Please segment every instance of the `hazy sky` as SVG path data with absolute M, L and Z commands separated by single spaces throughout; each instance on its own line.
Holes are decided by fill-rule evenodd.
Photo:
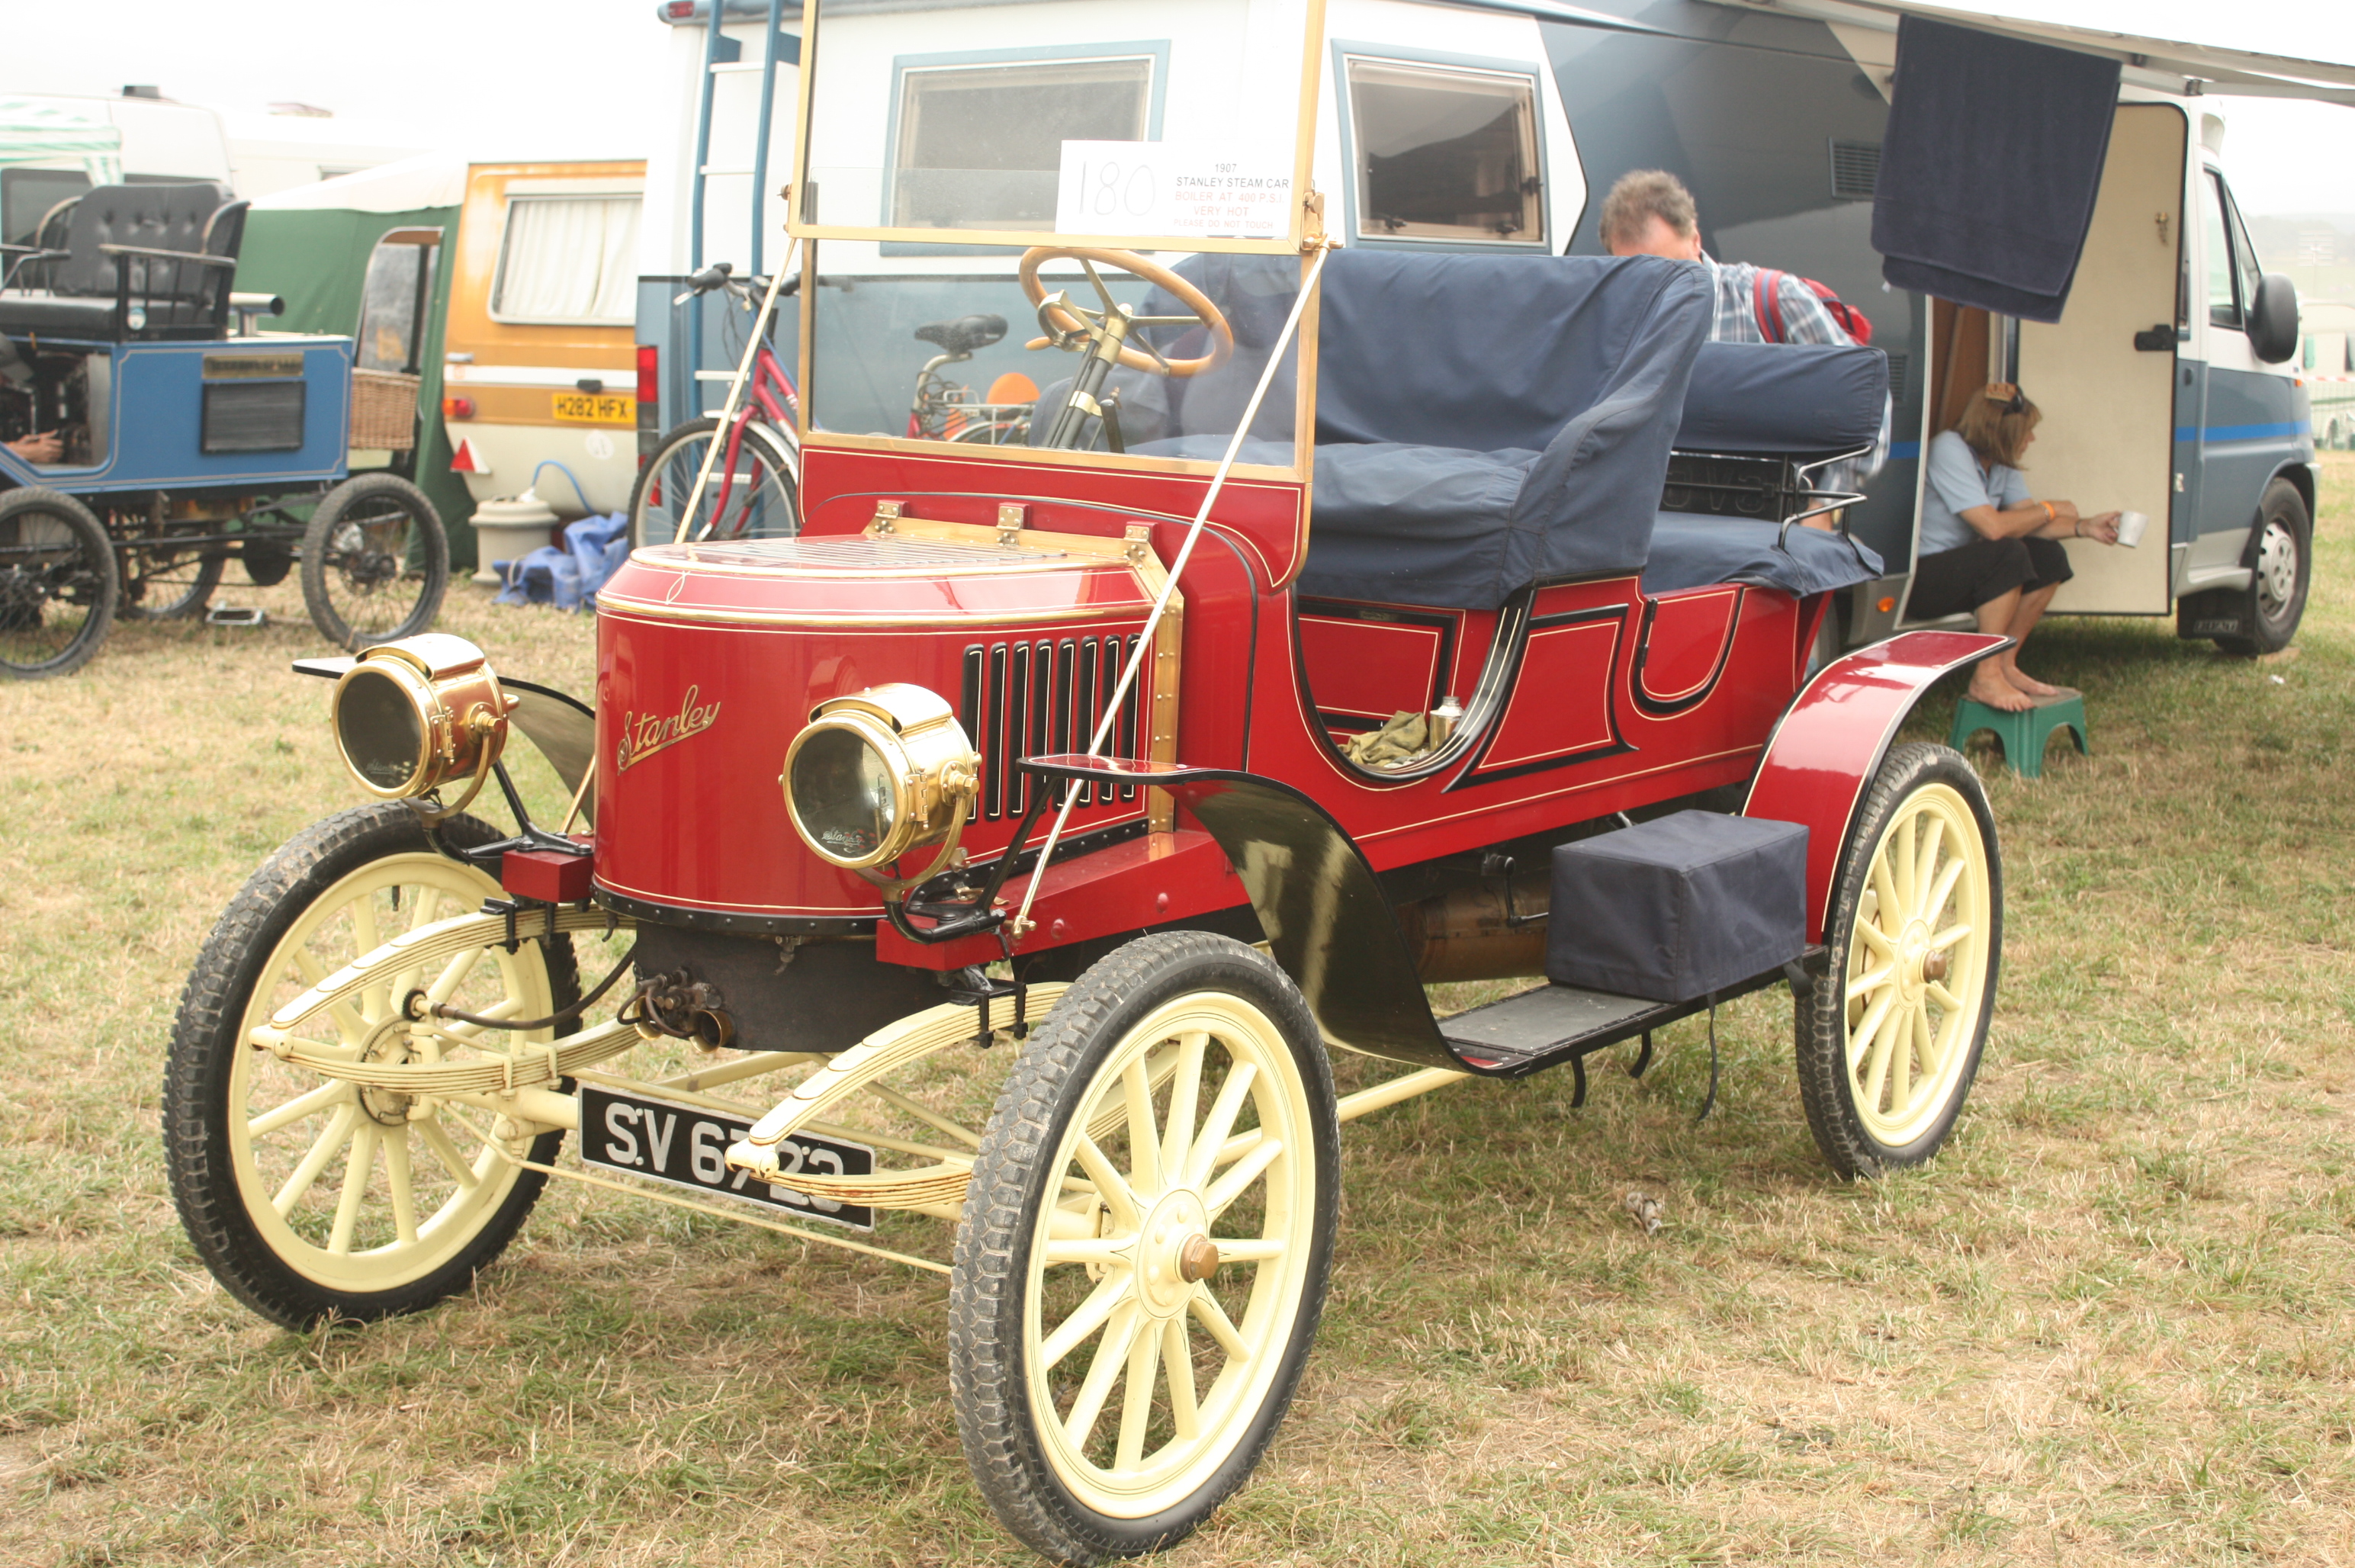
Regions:
M 0 91 L 112 95 L 126 83 L 157 83 L 172 97 L 229 112 L 258 112 L 272 101 L 295 100 L 335 110 L 347 132 L 496 156 L 558 140 L 608 154 L 644 150 L 654 139 L 645 128 L 671 88 L 657 66 L 669 30 L 655 18 L 655 0 L 402 0 L 400 4 L 269 0 L 106 0 L 100 5 L 10 4 L 0 58 Z M 2252 212 L 2355 211 L 2355 108 L 2230 99 L 2228 159 L 2243 205 Z M 2355 64 L 2355 2 L 2330 0 L 1998 0 L 1972 8 L 2217 43 L 2252 40 L 2314 59 Z

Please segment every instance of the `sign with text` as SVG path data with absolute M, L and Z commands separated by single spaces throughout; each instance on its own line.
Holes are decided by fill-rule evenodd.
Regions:
M 1055 228 L 1058 232 L 1231 239 L 1280 239 L 1289 231 L 1292 169 L 1284 157 L 1240 154 L 1229 149 L 1179 143 L 1065 140 L 1062 144 Z

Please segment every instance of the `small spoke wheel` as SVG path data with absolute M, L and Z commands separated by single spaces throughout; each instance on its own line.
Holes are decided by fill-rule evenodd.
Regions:
M 1976 1076 L 1993 1009 L 2001 940 L 2001 880 L 1993 822 L 1978 777 L 1960 756 L 1943 746 L 1913 744 L 1894 749 L 1875 775 L 1836 876 L 1827 929 L 1830 969 L 1795 1007 L 1801 1093 L 1818 1147 L 1843 1176 L 1868 1176 L 1927 1160 L 1948 1136 Z
M 349 478 L 322 497 L 302 539 L 302 584 L 306 607 L 316 629 L 336 645 L 354 650 L 412 635 L 431 627 L 448 586 L 448 545 L 440 517 L 423 491 L 395 475 L 378 473 Z
M 1274 963 L 1237 942 L 1203 933 L 1171 932 L 1133 941 L 1084 974 L 1014 1067 L 979 1149 L 956 1243 L 951 1294 L 952 1387 L 964 1447 L 981 1489 L 1007 1528 L 1050 1559 L 1079 1563 L 1162 1550 L 1191 1532 L 1251 1474 L 1288 1406 L 1315 1335 L 1327 1280 L 1337 1198 L 1337 1135 L 1329 1069 L 1305 1002 Z
M 724 440 L 698 499 L 694 489 L 719 428 L 715 418 L 701 418 L 677 425 L 665 435 L 634 483 L 629 507 L 633 548 L 697 539 L 733 539 L 790 537 L 799 532 L 797 466 L 783 440 L 757 420 L 745 424 L 731 464 Z M 683 536 L 679 528 L 689 499 L 695 499 L 694 514 Z
M 214 928 L 185 990 L 168 1056 L 163 1117 L 167 1166 L 178 1213 L 199 1254 L 227 1289 L 269 1319 L 297 1328 L 331 1317 L 365 1320 L 421 1308 L 463 1288 L 506 1247 L 535 1201 L 545 1178 L 503 1158 L 492 1113 L 326 1078 L 253 1048 L 250 1036 L 279 1006 L 379 944 L 433 921 L 472 912 L 499 889 L 485 874 L 435 851 L 404 803 L 362 805 L 320 822 L 279 849 L 251 878 Z M 485 1017 L 543 1018 L 578 994 L 569 942 L 476 949 L 388 982 L 340 1006 L 318 1025 L 314 1048 L 368 1060 L 417 1061 L 399 1005 L 412 987 Z M 458 816 L 442 829 L 450 841 L 472 846 L 499 837 L 486 823 Z M 527 1158 L 551 1162 L 563 1135 L 547 1131 L 530 1143 Z M 512 1037 L 461 1024 L 456 1033 L 503 1047 Z M 442 1042 L 443 1060 L 464 1060 L 474 1050 Z
M 2260 502 L 2255 534 L 2245 560 L 2253 573 L 2242 614 L 2249 635 L 2216 638 L 2217 645 L 2229 653 L 2261 656 L 2288 647 L 2302 619 L 2311 579 L 2312 526 L 2303 496 L 2289 481 L 2277 479 L 2270 483 Z
M 81 502 L 60 492 L 30 485 L 0 494 L 0 677 L 36 679 L 65 675 L 88 663 L 107 634 L 120 601 L 120 582 L 112 548 L 99 520 Z
M 218 526 L 208 522 L 173 524 L 161 519 L 159 496 L 156 512 L 143 517 L 114 514 L 120 542 L 118 571 L 122 587 L 120 612 L 125 619 L 156 621 L 188 618 L 201 614 L 221 580 L 227 558 L 227 549 L 192 544 L 189 539 L 211 531 Z

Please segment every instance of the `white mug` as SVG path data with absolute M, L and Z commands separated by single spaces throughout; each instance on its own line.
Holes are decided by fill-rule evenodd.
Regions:
M 2137 511 L 2122 511 L 2117 517 L 2117 544 L 2128 548 L 2137 547 L 2149 521 L 2147 515 Z

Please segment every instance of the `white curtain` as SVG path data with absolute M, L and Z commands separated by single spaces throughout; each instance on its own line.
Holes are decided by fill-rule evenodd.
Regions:
M 627 325 L 634 321 L 635 253 L 643 197 L 633 196 L 517 197 L 511 200 L 493 310 L 499 318 L 527 321 L 594 321 Z

